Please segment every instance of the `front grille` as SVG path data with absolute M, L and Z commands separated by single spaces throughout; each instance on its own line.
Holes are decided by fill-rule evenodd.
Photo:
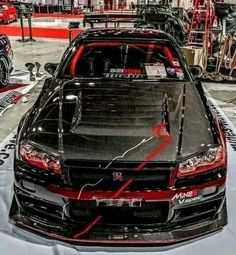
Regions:
M 169 202 L 164 201 L 160 202 L 143 202 L 141 207 L 110 207 L 96 206 L 95 201 L 82 201 L 84 200 L 76 201 L 70 201 L 69 209 L 69 213 L 72 220 L 77 221 L 81 223 L 89 222 L 97 216 L 102 215 L 103 217 L 101 224 L 105 227 L 111 227 L 111 225 L 115 228 L 119 227 L 122 225 L 134 225 L 132 226 L 150 225 L 149 228 L 153 224 L 162 224 L 166 222 L 168 217 L 169 207 Z
M 143 169 L 139 171 L 134 171 L 139 164 L 140 163 L 113 163 L 107 170 L 106 167 L 109 162 L 85 162 L 81 161 L 76 163 L 77 167 L 68 167 L 69 171 L 69 175 L 70 181 L 73 187 L 79 188 L 87 184 L 94 184 L 100 182 L 94 186 L 87 186 L 85 191 L 92 190 L 113 191 L 117 190 L 128 180 L 133 180 L 132 184 L 125 190 L 134 191 L 161 190 L 167 190 L 169 182 L 171 172 L 170 167 L 164 166 L 158 166 L 153 163 L 147 163 Z M 122 176 L 113 176 L 117 174 Z M 98 181 L 102 179 L 102 181 Z

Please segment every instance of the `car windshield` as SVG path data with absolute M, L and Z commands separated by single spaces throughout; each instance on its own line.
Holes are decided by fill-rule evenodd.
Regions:
M 178 55 L 174 48 L 166 42 L 162 43 L 152 42 L 154 43 L 139 43 L 131 42 L 133 43 L 113 42 L 95 42 L 80 45 L 72 57 L 68 66 L 65 71 L 65 75 L 75 77 L 91 77 L 115 78 L 146 79 L 155 80 L 164 79 L 185 80 L 186 78 L 186 74 Z

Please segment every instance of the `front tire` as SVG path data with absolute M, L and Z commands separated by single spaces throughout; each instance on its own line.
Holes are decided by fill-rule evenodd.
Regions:
M 8 85 L 9 81 L 10 74 L 9 71 L 8 64 L 7 60 L 3 57 L 0 57 L 0 87 L 3 88 L 1 87 L 6 87 Z

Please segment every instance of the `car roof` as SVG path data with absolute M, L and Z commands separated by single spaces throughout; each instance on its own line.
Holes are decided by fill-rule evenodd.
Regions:
M 119 28 L 97 28 L 95 29 L 87 29 L 84 33 L 83 31 L 82 38 L 85 39 L 93 39 L 97 40 L 106 39 L 139 39 L 146 40 L 144 39 L 151 40 L 165 40 L 172 41 L 171 36 L 166 33 L 163 31 L 152 29 L 137 29 L 129 28 L 131 29 Z

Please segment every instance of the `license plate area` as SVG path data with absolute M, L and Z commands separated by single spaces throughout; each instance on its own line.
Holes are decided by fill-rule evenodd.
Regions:
M 131 199 L 123 198 L 115 199 L 99 198 L 95 198 L 96 207 L 133 207 L 142 207 L 143 199 L 139 198 Z

